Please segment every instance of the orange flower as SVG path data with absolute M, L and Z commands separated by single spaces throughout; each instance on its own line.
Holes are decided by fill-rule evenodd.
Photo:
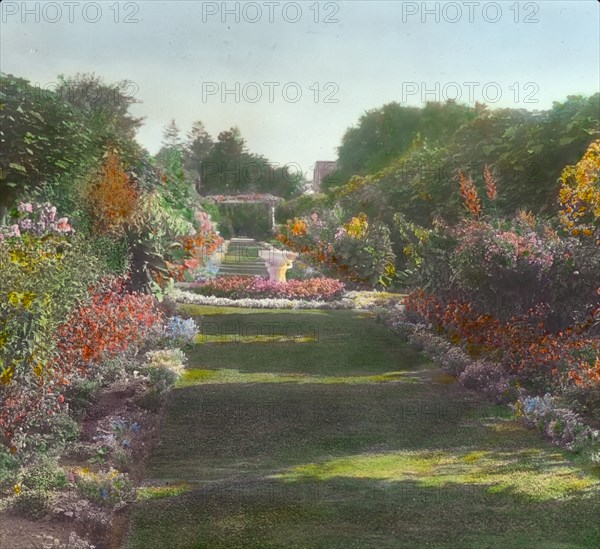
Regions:
M 463 171 L 459 170 L 458 175 L 460 186 L 460 192 L 466 208 L 473 216 L 478 217 L 481 215 L 482 208 L 481 207 L 481 202 L 477 190 L 471 177 L 466 175 Z
M 491 201 L 495 201 L 497 197 L 497 186 L 493 175 L 487 163 L 484 167 L 483 175 L 486 186 L 486 193 L 488 197 Z

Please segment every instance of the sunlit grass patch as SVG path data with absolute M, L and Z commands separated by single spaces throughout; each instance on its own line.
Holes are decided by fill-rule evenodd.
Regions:
M 423 487 L 442 487 L 452 485 L 476 486 L 485 487 L 489 494 L 503 493 L 514 494 L 531 500 L 542 501 L 564 498 L 574 494 L 580 495 L 590 489 L 600 489 L 600 481 L 567 464 L 556 464 L 556 453 L 536 451 L 528 455 L 527 452 L 500 452 L 476 451 L 463 454 L 456 454 L 439 451 L 399 452 L 379 454 L 361 454 L 297 466 L 272 477 L 288 482 L 311 480 L 327 481 L 338 478 L 369 479 L 391 482 L 412 481 Z
M 286 383 L 309 384 L 353 384 L 398 382 L 409 383 L 415 383 L 419 381 L 412 372 L 397 371 L 374 375 L 336 376 L 323 376 L 294 373 L 246 372 L 235 369 L 206 370 L 202 369 L 187 369 L 175 386 L 180 388 L 206 384 L 249 383 Z
M 137 491 L 137 500 L 139 501 L 164 498 L 169 497 L 174 497 L 188 492 L 191 488 L 188 483 L 182 482 L 184 483 L 179 483 L 170 485 L 152 486 L 140 487 Z
M 314 342 L 317 340 L 315 336 L 311 336 L 274 334 L 255 334 L 243 335 L 234 333 L 210 334 L 205 334 L 201 333 L 196 336 L 195 343 L 200 345 L 205 344 L 212 344 L 241 343 L 245 344 L 258 343 L 305 343 Z

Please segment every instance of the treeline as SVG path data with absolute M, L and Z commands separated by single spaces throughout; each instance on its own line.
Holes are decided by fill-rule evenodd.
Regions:
M 555 214 L 558 208 L 556 197 L 560 185 L 558 180 L 565 165 L 577 161 L 600 132 L 600 93 L 590 97 L 573 96 L 545 111 L 529 111 L 521 109 L 490 109 L 481 103 L 471 107 L 451 102 L 426 104 L 423 108 L 407 107 L 392 103 L 365 113 L 356 126 L 347 130 L 338 151 L 339 170 L 324 181 L 324 189 L 329 198 L 356 212 L 363 211 L 371 217 L 391 222 L 394 213 L 401 212 L 411 221 L 429 226 L 437 216 L 451 222 L 458 220 L 461 209 L 458 176 L 459 171 L 470 175 L 478 186 L 483 185 L 483 168 L 487 165 L 492 169 L 500 191 L 500 197 L 495 207 L 502 213 L 510 214 L 520 208 L 544 215 Z
M 156 157 L 161 160 L 176 152 L 181 155 L 187 176 L 194 182 L 197 190 L 201 195 L 222 194 L 266 193 L 287 198 L 296 195 L 301 190 L 302 174 L 295 166 L 277 166 L 263 156 L 249 151 L 238 127 L 233 127 L 228 130 L 220 132 L 216 140 L 209 134 L 201 121 L 194 122 L 184 141 L 181 137 L 181 131 L 173 119 L 164 131 L 163 146 Z

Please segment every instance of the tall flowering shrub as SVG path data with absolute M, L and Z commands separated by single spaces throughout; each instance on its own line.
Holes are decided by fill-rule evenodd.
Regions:
M 205 264 L 206 260 L 223 242 L 208 214 L 197 207 L 185 212 L 173 210 L 160 192 L 154 191 L 143 196 L 133 221 L 129 236 L 132 259 L 132 284 L 134 288 L 141 289 L 149 285 L 165 286 L 169 280 L 183 281 L 188 275 L 191 280 L 196 272 Z
M 60 403 L 60 388 L 66 382 L 55 366 L 57 353 L 56 338 L 58 327 L 79 299 L 86 298 L 88 285 L 96 282 L 100 275 L 100 267 L 94 257 L 88 255 L 89 249 L 85 242 L 75 235 L 66 218 L 60 218 L 52 204 L 21 203 L 13 213 L 12 226 L 0 228 L 0 345 L 0 439 L 11 440 L 16 426 L 36 421 L 55 411 Z
M 462 171 L 458 171 L 458 176 L 460 192 L 465 207 L 469 214 L 476 218 L 480 217 L 482 210 L 481 200 L 479 194 L 471 176 L 466 174 Z
M 297 218 L 290 221 L 283 227 L 277 239 L 289 248 L 300 253 L 305 257 L 322 267 L 330 273 L 355 283 L 373 286 L 389 284 L 395 275 L 394 260 L 389 230 L 385 225 L 369 221 L 363 212 L 346 222 L 342 221 L 343 213 L 339 211 L 319 214 L 315 212 L 306 218 Z
M 499 363 L 522 383 L 536 390 L 565 389 L 575 387 L 598 390 L 600 386 L 600 342 L 596 336 L 600 314 L 600 251 L 594 242 L 576 236 L 586 237 L 581 226 L 577 230 L 575 222 L 567 227 L 573 229 L 571 236 L 560 236 L 550 221 L 543 221 L 528 213 L 522 212 L 508 219 L 484 214 L 477 191 L 467 176 L 460 174 L 460 189 L 467 213 L 465 218 L 452 228 L 438 222 L 433 229 L 417 233 L 414 227 L 403 226 L 414 233 L 410 253 L 418 252 L 418 261 L 414 261 L 421 288 L 412 292 L 405 302 L 407 313 L 419 321 L 429 323 L 453 343 L 460 344 L 473 358 L 485 360 L 480 364 Z M 579 219 L 595 199 L 592 190 L 598 150 L 592 146 L 578 167 L 568 168 L 563 176 L 580 184 L 566 190 L 564 182 L 560 198 L 565 205 L 572 199 L 578 203 L 562 213 Z M 490 169 L 485 167 L 486 196 L 491 202 L 497 198 L 497 189 Z M 482 366 L 481 372 L 494 371 Z
M 101 235 L 120 236 L 124 234 L 132 220 L 138 206 L 140 192 L 134 181 L 126 172 L 116 152 L 111 150 L 107 154 L 102 167 L 91 183 L 88 192 L 88 199 L 89 209 L 94 225 L 94 232 Z
M 193 279 L 195 274 L 201 268 L 206 265 L 207 260 L 223 243 L 223 238 L 219 236 L 216 228 L 216 224 L 212 222 L 209 214 L 202 210 L 195 210 L 194 215 L 193 228 L 189 234 L 181 237 L 180 239 L 182 246 L 183 254 L 178 263 L 168 263 L 170 275 L 177 281 L 185 280 L 187 272 Z
M 59 328 L 59 367 L 67 376 L 75 373 L 86 374 L 90 368 L 98 366 L 103 359 L 111 358 L 131 347 L 139 346 L 147 337 L 152 329 L 160 323 L 162 315 L 157 309 L 155 300 L 152 296 L 135 292 L 131 293 L 126 291 L 126 281 L 123 277 L 106 281 L 91 290 L 91 299 L 75 308 L 68 319 Z
M 420 289 L 411 293 L 405 300 L 406 310 L 417 318 L 432 324 L 435 330 L 445 335 L 451 342 L 462 345 L 473 358 L 483 358 L 500 363 L 523 382 L 536 388 L 546 390 L 552 387 L 567 386 L 571 384 L 590 387 L 597 386 L 600 381 L 600 341 L 586 333 L 584 324 L 556 333 L 549 332 L 544 326 L 545 308 L 530 311 L 522 315 L 516 315 L 504 322 L 488 314 L 479 313 L 469 302 L 456 300 L 444 301 Z
M 563 225 L 572 235 L 591 238 L 600 246 L 600 139 L 592 143 L 583 157 L 576 165 L 566 167 L 561 176 L 561 188 L 559 194 L 559 201 L 561 206 L 560 219 Z

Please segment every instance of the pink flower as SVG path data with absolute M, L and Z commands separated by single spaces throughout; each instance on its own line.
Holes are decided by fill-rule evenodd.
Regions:
M 29 213 L 33 212 L 33 205 L 30 203 L 22 203 L 22 201 L 19 205 L 18 210 L 22 212 L 29 212 Z
M 48 217 L 50 221 L 54 221 L 57 212 L 57 208 L 54 206 L 52 206 L 49 210 Z M 65 219 L 64 217 L 63 219 Z M 59 221 L 60 223 L 60 220 Z
M 72 230 L 72 229 L 68 222 L 68 218 L 64 217 L 59 219 L 57 223 L 56 230 L 59 232 L 68 232 Z
M 19 227 L 17 224 L 15 224 L 11 226 L 13 236 L 20 237 L 21 235 Z

